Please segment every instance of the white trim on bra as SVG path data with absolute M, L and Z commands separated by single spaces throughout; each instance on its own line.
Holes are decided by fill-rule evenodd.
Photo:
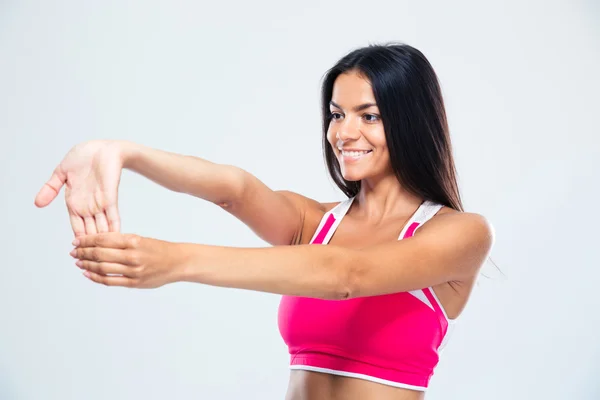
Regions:
M 364 374 L 359 373 L 355 373 L 331 369 L 306 365 L 300 365 L 296 364 L 288 366 L 290 369 L 309 370 L 309 371 L 322 372 L 341 376 L 357 378 L 366 380 L 387 385 L 395 387 L 415 390 L 420 391 L 425 391 L 428 389 L 426 387 L 410 385 L 379 378 Z
M 298 369 L 322 372 L 343 376 L 359 378 L 396 387 L 422 391 L 426 391 L 425 387 L 409 385 L 374 377 L 367 375 L 305 365 L 290 365 L 290 369 Z M 323 216 L 317 229 L 311 239 L 310 244 L 314 241 L 328 220 L 330 214 L 333 214 L 335 220 L 323 240 L 322 244 L 327 244 L 351 206 L 356 196 L 355 196 L 342 201 Z M 425 200 L 407 221 L 400 234 L 398 240 L 402 240 L 407 231 L 414 222 L 420 223 L 415 230 L 415 232 L 444 206 L 428 200 Z M 454 329 L 454 324 L 458 319 L 449 319 L 444 308 L 432 287 L 429 287 L 430 292 L 440 308 L 448 324 L 448 328 L 437 350 L 439 355 L 443 351 L 451 333 Z M 436 311 L 422 289 L 407 292 L 424 303 L 434 311 Z
M 322 219 L 310 242 L 311 244 L 323 228 L 328 219 L 330 214 L 333 214 L 335 220 L 323 240 L 322 244 L 327 244 L 335 232 L 338 226 L 350 208 L 356 196 L 355 196 L 342 201 L 325 214 Z M 413 234 L 426 222 L 434 216 L 443 206 L 443 205 L 427 200 L 425 200 L 417 209 L 405 224 L 397 240 L 402 240 L 407 231 L 414 222 L 420 223 Z M 435 311 L 434 307 L 426 296 L 422 289 L 418 289 L 407 292 L 420 300 L 430 308 Z M 449 319 L 444 307 L 434 291 L 433 287 L 429 287 L 431 293 L 449 324 L 455 323 L 458 319 Z

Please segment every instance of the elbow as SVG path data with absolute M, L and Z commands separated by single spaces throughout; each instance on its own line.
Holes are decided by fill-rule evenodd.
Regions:
M 227 211 L 232 212 L 239 206 L 240 201 L 242 201 L 245 193 L 247 190 L 249 174 L 244 170 L 235 166 L 222 164 L 217 166 L 220 168 L 221 184 L 222 185 L 218 191 L 218 195 L 213 199 L 213 203 Z

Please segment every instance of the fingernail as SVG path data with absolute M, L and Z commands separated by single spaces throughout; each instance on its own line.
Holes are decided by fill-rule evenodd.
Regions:
M 74 257 L 75 257 L 76 253 L 76 250 L 73 249 L 69 254 Z
M 74 239 L 72 243 L 73 246 L 78 246 L 80 243 L 78 239 Z

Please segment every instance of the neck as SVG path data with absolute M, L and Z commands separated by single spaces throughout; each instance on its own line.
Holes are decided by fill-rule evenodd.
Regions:
M 413 214 L 418 207 L 420 206 L 424 199 L 409 192 L 399 182 L 395 175 L 388 175 L 382 179 L 365 179 L 361 181 L 361 189 L 353 203 L 353 216 L 359 219 L 363 219 L 366 223 L 375 225 L 380 223 L 384 220 L 395 219 L 402 219 Z

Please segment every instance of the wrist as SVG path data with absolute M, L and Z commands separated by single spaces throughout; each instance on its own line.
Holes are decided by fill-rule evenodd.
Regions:
M 186 243 L 175 243 L 173 251 L 175 255 L 175 262 L 171 269 L 173 272 L 173 282 L 190 282 L 194 280 L 192 277 L 196 258 L 195 256 L 196 244 Z
M 124 140 L 119 140 L 115 142 L 115 143 L 123 168 L 130 169 L 134 166 L 140 155 L 143 146 L 139 144 L 130 141 Z

